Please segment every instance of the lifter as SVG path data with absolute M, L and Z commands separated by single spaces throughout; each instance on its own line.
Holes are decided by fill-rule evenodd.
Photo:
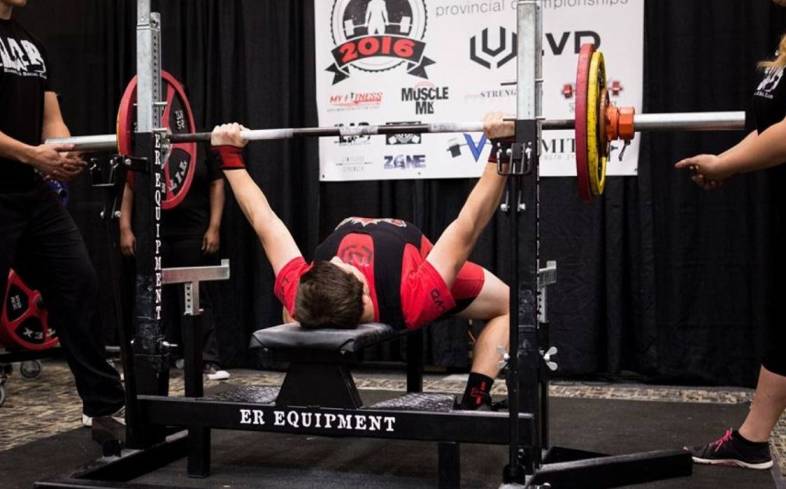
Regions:
M 482 231 L 495 212 L 505 188 L 506 176 L 498 174 L 497 154 L 503 155 L 504 164 L 514 129 L 512 122 L 503 121 L 501 114 L 488 114 L 484 122 L 485 133 L 493 142 L 491 156 L 482 176 L 468 197 L 460 213 L 433 245 L 416 227 L 404 221 L 392 219 L 347 218 L 316 249 L 313 263 L 306 262 L 288 229 L 271 208 L 264 194 L 246 171 L 241 149 L 247 144 L 241 133 L 244 128 L 237 123 L 215 127 L 210 142 L 221 161 L 221 167 L 243 212 L 258 236 L 276 276 L 275 293 L 285 308 L 285 319 L 295 319 L 305 327 L 353 328 L 364 322 L 384 322 L 396 328 L 413 330 L 450 315 L 487 322 L 475 345 L 471 371 L 460 409 L 475 409 L 490 406 L 490 390 L 499 371 L 500 347 L 508 350 L 509 310 L 509 287 L 485 268 L 467 260 Z

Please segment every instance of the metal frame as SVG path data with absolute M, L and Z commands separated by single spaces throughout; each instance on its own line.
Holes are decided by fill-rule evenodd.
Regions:
M 175 138 L 157 126 L 160 119 L 160 23 L 158 14 L 150 12 L 150 0 L 139 0 L 137 34 L 138 105 L 135 155 L 148 160 L 148 172 L 139 172 L 135 187 L 137 243 L 138 247 L 135 311 L 135 338 L 122 346 L 134 354 L 123 355 L 127 389 L 128 446 L 145 449 L 108 464 L 70 478 L 35 483 L 38 488 L 143 488 L 127 481 L 188 451 L 188 475 L 207 476 L 210 469 L 210 429 L 233 429 L 338 436 L 352 436 L 439 441 L 440 487 L 456 487 L 459 483 L 459 442 L 509 444 L 509 458 L 502 480 L 510 486 L 543 487 L 576 487 L 576 480 L 584 487 L 610 487 L 690 474 L 692 463 L 687 452 L 671 451 L 603 458 L 587 458 L 596 454 L 549 447 L 548 435 L 548 377 L 543 359 L 553 353 L 542 351 L 549 346 L 544 296 L 538 290 L 556 279 L 556 264 L 550 262 L 544 272 L 539 274 L 539 140 L 545 124 L 542 117 L 542 0 L 518 0 L 518 89 L 516 135 L 509 172 L 508 195 L 515 204 L 503 207 L 511 232 L 511 253 L 514 274 L 511 289 L 510 355 L 507 376 L 509 413 L 398 411 L 369 408 L 359 410 L 222 401 L 203 398 L 200 350 L 201 313 L 198 294 L 199 281 L 228 279 L 228 263 L 208 268 L 162 270 L 160 258 L 161 175 L 162 155 Z M 168 398 L 168 358 L 160 330 L 161 287 L 166 283 L 183 283 L 189 307 L 186 316 L 186 398 Z M 295 426 L 288 419 L 302 419 L 306 413 L 358 421 L 358 417 L 379 416 L 378 429 L 348 429 Z M 330 135 L 314 129 L 253 132 L 256 139 Z M 165 439 L 167 425 L 187 427 L 188 435 Z M 467 130 L 454 124 L 412 129 L 433 132 Z M 726 128 L 738 123 L 736 114 L 720 125 Z M 395 423 L 396 429 L 380 429 L 384 422 Z M 418 372 L 408 372 L 415 382 Z

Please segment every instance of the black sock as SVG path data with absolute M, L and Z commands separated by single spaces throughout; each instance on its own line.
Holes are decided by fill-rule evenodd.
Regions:
M 479 373 L 470 372 L 466 388 L 460 406 L 461 409 L 468 410 L 474 410 L 485 404 L 489 404 L 491 399 L 490 394 L 494 379 Z
M 764 445 L 768 445 L 768 442 L 757 442 L 751 441 L 741 435 L 737 430 L 733 430 L 732 435 L 734 439 L 745 445 L 753 447 L 758 447 Z

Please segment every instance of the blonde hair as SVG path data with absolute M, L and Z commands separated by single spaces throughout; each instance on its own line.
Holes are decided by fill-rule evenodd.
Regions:
M 759 62 L 758 65 L 761 68 L 767 69 L 772 68 L 786 68 L 786 35 L 781 37 L 781 38 L 776 56 L 776 58 L 772 60 L 768 60 Z

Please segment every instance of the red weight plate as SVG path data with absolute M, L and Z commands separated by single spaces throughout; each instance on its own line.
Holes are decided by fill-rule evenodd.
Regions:
M 588 166 L 587 122 L 589 71 L 591 59 L 595 49 L 594 44 L 585 44 L 581 46 L 578 61 L 576 83 L 576 93 L 574 130 L 575 132 L 577 180 L 579 196 L 586 202 L 590 202 L 592 198 L 590 187 L 589 171 Z
M 162 204 L 163 209 L 168 210 L 178 206 L 185 198 L 192 184 L 197 165 L 197 146 L 195 142 L 173 144 L 168 158 L 164 161 L 163 170 L 166 191 Z M 196 129 L 193 113 L 183 86 L 168 72 L 162 71 L 162 90 L 166 103 L 162 114 L 161 127 L 169 128 L 172 133 L 194 133 Z M 117 120 L 118 149 L 121 154 L 134 154 L 132 141 L 134 130 L 137 77 L 135 77 L 129 84 L 121 100 Z M 133 174 L 129 173 L 128 182 L 133 186 Z
M 32 289 L 24 283 L 14 271 L 10 271 L 0 321 L 0 344 L 10 348 L 31 351 L 44 351 L 57 346 L 58 342 L 55 331 L 49 328 L 48 321 L 48 312 L 43 306 L 41 295 L 38 291 Z

